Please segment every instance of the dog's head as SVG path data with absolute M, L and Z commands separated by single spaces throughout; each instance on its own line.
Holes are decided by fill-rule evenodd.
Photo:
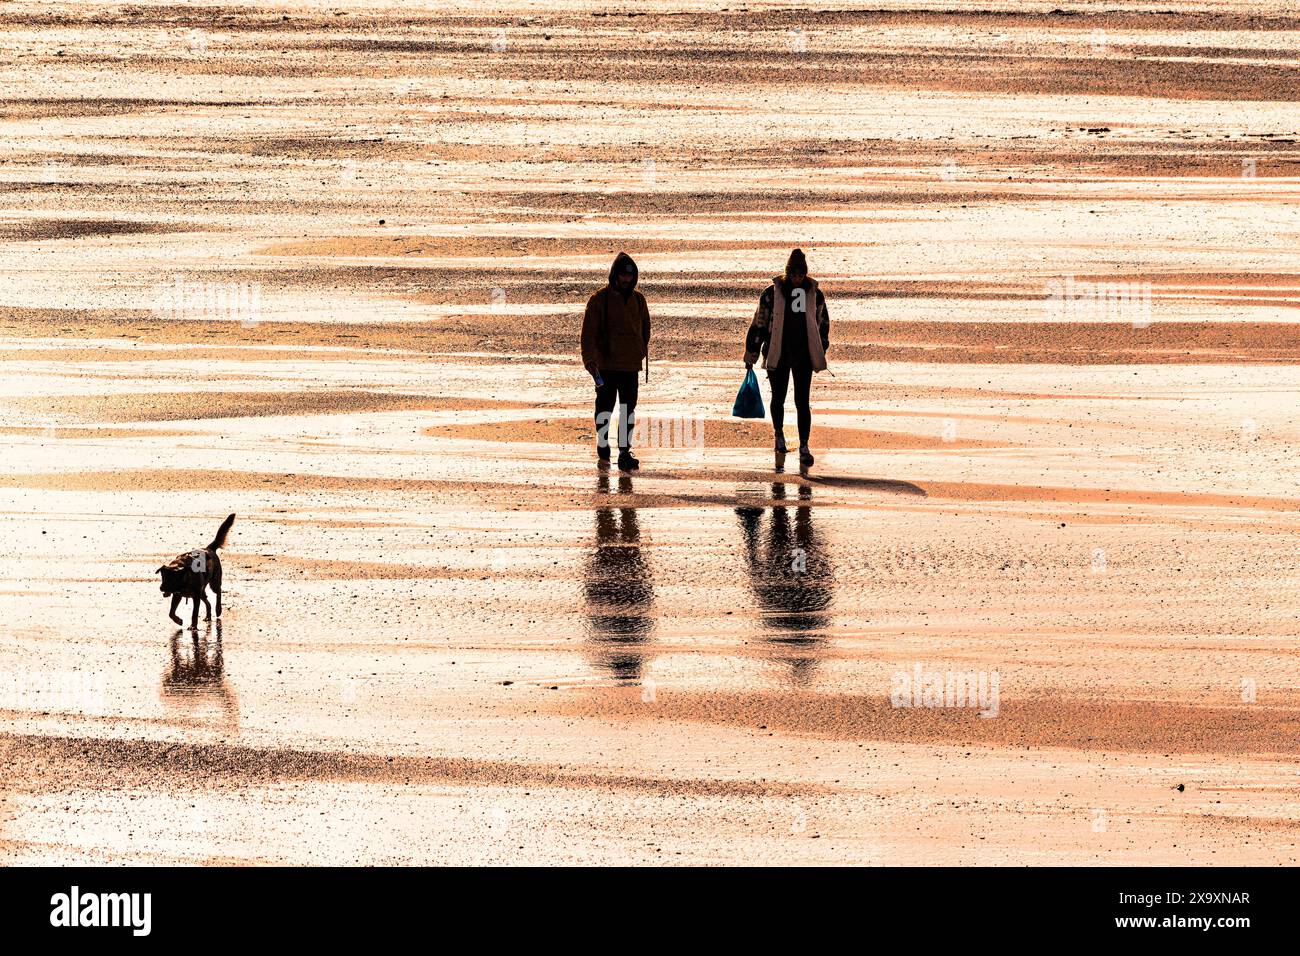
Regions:
M 160 589 L 163 594 L 168 596 L 184 591 L 185 570 L 181 567 L 167 566 L 162 566 L 156 570 L 161 576 Z

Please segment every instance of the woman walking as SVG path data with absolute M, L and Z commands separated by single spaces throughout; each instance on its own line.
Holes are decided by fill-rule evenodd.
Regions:
M 777 455 L 788 452 L 784 434 L 784 406 L 790 382 L 793 378 L 799 438 L 800 464 L 807 466 L 815 462 L 809 448 L 811 424 L 810 389 L 813 373 L 827 369 L 826 354 L 829 343 L 829 319 L 824 297 L 817 284 L 809 275 L 805 254 L 798 247 L 791 252 L 783 275 L 774 278 L 772 283 L 762 294 L 746 339 L 744 362 L 751 369 L 762 354 L 771 389 L 771 414 Z

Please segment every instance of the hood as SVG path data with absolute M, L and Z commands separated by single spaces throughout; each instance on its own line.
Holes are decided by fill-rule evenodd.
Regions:
M 784 290 L 788 290 L 791 286 L 787 278 L 783 275 L 773 276 L 772 282 L 778 288 Z M 805 278 L 804 284 L 806 288 L 810 290 L 818 284 L 810 275 Z
M 629 255 L 624 252 L 619 252 L 610 268 L 609 277 L 609 287 L 615 287 L 615 278 L 618 273 L 623 270 L 625 265 L 631 265 L 633 272 L 633 276 L 632 289 L 634 290 L 639 279 L 639 271 L 634 261 Z

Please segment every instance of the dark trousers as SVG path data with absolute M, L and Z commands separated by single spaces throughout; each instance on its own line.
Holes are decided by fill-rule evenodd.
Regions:
M 599 370 L 604 384 L 596 387 L 595 406 L 595 417 L 597 445 L 602 455 L 608 454 L 608 447 L 616 441 L 620 452 L 628 450 L 634 423 L 634 415 L 638 394 L 638 371 Z M 616 420 L 615 410 L 616 404 L 622 408 L 622 421 L 621 426 Z
M 782 366 L 767 371 L 771 390 L 771 418 L 775 433 L 783 433 L 784 417 L 784 406 L 790 381 L 793 377 L 799 437 L 800 445 L 808 444 L 811 427 L 810 388 L 813 372 L 810 365 L 792 367 Z

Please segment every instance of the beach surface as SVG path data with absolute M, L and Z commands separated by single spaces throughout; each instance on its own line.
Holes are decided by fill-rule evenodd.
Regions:
M 0 12 L 0 716 L 0 861 L 10 864 L 1295 864 L 1300 861 L 1300 571 L 1300 418 L 1300 11 L 1286 3 L 872 2 L 869 10 L 774 3 L 741 8 L 686 2 L 328 4 L 6 4 Z M 755 302 L 798 245 L 830 303 L 830 371 L 814 380 L 813 468 L 773 456 L 769 425 L 730 417 Z M 639 472 L 595 467 L 590 383 L 575 354 L 583 307 L 621 249 L 637 260 L 655 331 L 639 412 Z M 229 512 L 223 619 L 174 627 L 153 569 L 209 540 Z

